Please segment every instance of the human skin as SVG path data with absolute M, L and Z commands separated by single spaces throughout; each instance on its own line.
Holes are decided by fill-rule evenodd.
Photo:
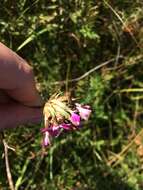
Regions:
M 12 128 L 17 126 L 21 124 L 35 123 L 39 123 L 41 121 L 42 117 L 42 101 L 36 89 L 32 67 L 23 59 L 10 49 L 4 45 L 5 44 L 0 43 L 0 130 L 7 128 Z

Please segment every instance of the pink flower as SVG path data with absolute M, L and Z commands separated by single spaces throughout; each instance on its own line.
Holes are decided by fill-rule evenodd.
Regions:
M 81 105 L 76 103 L 76 107 L 78 111 L 81 118 L 85 120 L 88 120 L 91 113 L 91 111 L 90 106 L 86 105 L 85 106 L 81 106 Z
M 46 128 L 42 128 L 39 130 L 43 133 L 46 133 L 44 132 L 48 131 L 48 127 L 44 127 Z
M 61 128 L 67 130 L 71 130 L 72 128 L 72 126 L 73 125 L 64 123 L 58 126 Z
M 70 118 L 70 122 L 71 121 L 73 125 L 78 126 L 80 125 L 80 116 L 77 114 L 73 112 L 72 113 Z
M 61 129 L 59 125 L 50 125 L 52 126 L 48 127 L 48 131 L 51 136 L 56 137 L 60 135 L 61 131 Z
M 48 132 L 50 136 L 54 137 L 58 136 L 61 132 L 61 129 L 59 125 L 50 125 L 49 127 L 43 128 L 41 130 L 42 133 L 44 133 Z
M 43 141 L 43 146 L 48 146 L 52 143 L 49 141 L 53 138 L 51 137 L 55 137 L 59 136 L 60 132 L 61 134 L 61 128 L 59 126 L 53 125 L 48 126 L 50 127 L 42 128 L 41 131 L 42 132 L 44 136 Z
M 48 131 L 47 130 L 44 134 L 43 145 L 45 146 L 49 146 L 51 144 L 50 141 L 50 135 Z

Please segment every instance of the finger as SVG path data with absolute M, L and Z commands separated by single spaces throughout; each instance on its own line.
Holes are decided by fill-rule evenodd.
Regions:
M 33 106 L 40 106 L 42 105 L 42 101 L 36 89 L 35 84 L 33 71 L 31 67 L 31 66 L 28 65 L 27 62 L 11 50 L 5 46 L 1 43 L 0 44 L 0 87 L 1 89 L 5 89 L 9 95 L 10 96 L 16 100 L 26 105 Z
M 0 90 L 0 104 L 4 104 L 9 102 L 11 100 L 9 96 L 2 90 Z
M 7 128 L 13 128 L 19 126 L 17 125 L 30 124 L 34 124 L 38 123 L 42 121 L 42 109 L 40 108 L 32 108 L 25 106 L 22 105 L 17 103 L 12 102 L 8 104 L 1 104 L 0 107 L 0 130 Z
M 28 86 L 23 86 L 23 87 L 11 90 L 6 90 L 6 93 L 12 98 L 24 105 L 32 107 L 41 107 L 43 104 L 43 102 L 35 87 L 33 86 L 32 88 L 32 85 L 26 85 Z

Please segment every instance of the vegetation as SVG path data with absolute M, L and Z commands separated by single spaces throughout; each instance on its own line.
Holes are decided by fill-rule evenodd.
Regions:
M 8 144 L 15 148 L 15 152 L 9 150 L 10 167 L 16 190 L 112 190 L 141 190 L 143 186 L 143 122 L 142 118 L 143 114 L 143 37 L 143 4 L 141 0 L 118 0 L 114 1 L 106 0 L 97 1 L 91 0 L 53 0 L 49 1 L 39 0 L 2 0 L 0 8 L 0 40 L 15 51 L 29 62 L 33 66 L 38 87 L 43 98 L 47 100 L 49 96 L 56 92 L 63 91 L 69 91 L 82 103 L 90 104 L 92 108 L 92 115 L 89 121 L 85 123 L 81 130 L 68 134 L 64 134 L 57 138 L 54 144 L 47 152 L 45 156 L 42 156 L 40 143 L 41 139 L 40 129 L 43 124 L 29 127 L 25 126 L 5 131 L 5 136 Z M 3 156 L 3 145 L 1 144 L 0 152 L 1 158 L 0 171 L 0 189 L 5 190 L 9 189 L 6 174 L 5 163 Z

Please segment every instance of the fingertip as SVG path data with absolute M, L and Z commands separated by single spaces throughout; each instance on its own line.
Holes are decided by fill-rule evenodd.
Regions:
M 33 100 L 22 102 L 23 105 L 31 107 L 43 107 L 44 103 L 44 102 L 39 94 L 38 94 L 34 97 L 36 98 L 31 99 Z

